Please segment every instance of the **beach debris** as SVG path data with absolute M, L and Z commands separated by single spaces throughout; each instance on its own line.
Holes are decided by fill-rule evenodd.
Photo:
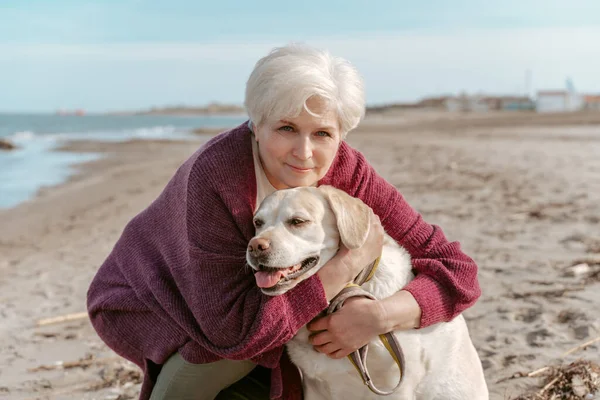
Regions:
M 136 365 L 129 362 L 124 362 L 120 363 L 117 363 L 106 365 L 102 370 L 100 374 L 105 386 L 103 387 L 112 387 L 116 386 L 121 387 L 128 387 L 132 385 L 141 384 L 143 380 L 143 375 L 141 370 Z
M 43 326 L 53 324 L 88 318 L 88 312 L 78 312 L 80 313 L 75 313 L 58 316 L 44 319 L 37 321 L 36 326 Z
M 563 272 L 563 275 L 567 277 L 583 278 L 584 283 L 588 284 L 600 281 L 600 257 L 591 256 L 582 259 L 574 260 L 571 265 L 566 267 Z
M 53 370 L 59 369 L 86 368 L 92 365 L 106 364 L 122 359 L 118 357 L 97 358 L 91 354 L 89 354 L 84 357 L 78 360 L 74 361 L 58 361 L 54 364 L 48 365 L 41 365 L 37 367 L 28 369 L 28 372 L 35 372 Z
M 588 263 L 580 263 L 566 268 L 564 275 L 566 276 L 575 277 L 579 277 L 583 275 L 585 275 L 589 273 L 591 269 Z
M 573 353 L 580 350 L 584 349 L 593 344 L 597 342 L 600 342 L 600 337 L 595 337 L 597 338 L 592 339 L 573 348 L 567 351 L 562 355 L 563 357 Z
M 567 365 L 548 366 L 529 373 L 517 373 L 507 378 L 501 379 L 498 383 L 506 380 L 527 377 L 543 377 L 542 387 L 535 390 L 511 399 L 514 400 L 564 400 L 597 399 L 600 394 L 600 366 L 590 361 L 584 360 L 578 360 Z
M 559 288 L 526 292 L 519 293 L 513 292 L 508 294 L 509 297 L 516 299 L 520 299 L 538 296 L 549 298 L 561 297 L 570 292 L 576 291 L 580 291 L 585 289 L 585 285 L 578 285 L 578 286 Z
M 116 400 L 136 399 L 139 393 L 139 388 L 143 379 L 142 371 L 134 364 L 120 357 L 115 357 L 97 358 L 91 354 L 89 354 L 79 360 L 67 362 L 60 361 L 52 365 L 44 365 L 28 370 L 30 372 L 35 372 L 60 369 L 66 369 L 79 368 L 86 369 L 92 366 L 101 366 L 97 379 L 86 381 L 57 390 L 52 391 L 51 395 L 56 396 L 62 394 L 77 392 L 93 392 L 110 387 L 111 395 L 105 398 Z M 46 388 L 52 390 L 52 386 L 49 382 Z
M 0 150 L 13 150 L 18 148 L 18 146 L 17 146 L 11 142 L 5 139 L 0 139 Z
M 538 376 L 542 374 L 551 368 L 551 367 L 547 366 L 530 372 L 517 372 L 512 375 L 508 377 L 503 378 L 497 381 L 496 383 L 500 383 L 509 380 L 526 377 L 534 377 Z

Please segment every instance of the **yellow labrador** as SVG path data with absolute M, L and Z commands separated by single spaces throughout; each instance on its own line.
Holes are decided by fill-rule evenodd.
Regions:
M 340 241 L 350 249 L 360 247 L 366 239 L 368 233 L 370 210 L 363 202 L 329 186 L 307 187 L 277 191 L 264 200 L 255 215 L 256 235 L 250 242 L 247 253 L 248 264 L 254 269 L 257 284 L 265 294 L 275 296 L 284 293 L 317 272 L 337 252 Z M 416 330 L 393 332 L 404 350 L 406 368 L 403 382 L 398 390 L 386 398 L 420 400 L 486 400 L 489 396 L 480 360 L 472 343 L 464 318 L 460 315 L 452 321 Z M 308 341 L 309 332 L 304 326 L 286 346 L 291 359 L 302 371 L 305 399 L 380 399 L 364 385 L 358 373 L 348 359 L 332 359 L 314 350 Z M 380 299 L 388 297 L 403 288 L 413 278 L 409 254 L 390 237 L 386 235 L 383 251 L 379 266 L 374 277 L 362 287 Z M 398 370 L 391 356 L 377 339 L 369 344 L 369 371 L 376 385 L 381 388 L 393 388 L 398 380 Z

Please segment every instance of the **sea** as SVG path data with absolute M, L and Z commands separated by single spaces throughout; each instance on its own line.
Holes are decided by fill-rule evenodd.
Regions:
M 62 183 L 75 173 L 74 164 L 99 159 L 103 154 L 52 151 L 66 142 L 73 140 L 83 140 L 119 142 L 134 139 L 145 139 L 188 140 L 196 137 L 191 131 L 197 128 L 228 128 L 238 125 L 247 119 L 245 116 L 169 116 L 143 115 L 82 115 L 0 114 L 0 139 L 4 139 L 16 145 L 19 149 L 8 151 L 0 151 L 0 209 L 11 208 L 34 197 L 40 187 L 56 185 Z

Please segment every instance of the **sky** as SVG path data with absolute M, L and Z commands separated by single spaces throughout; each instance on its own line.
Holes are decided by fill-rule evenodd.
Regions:
M 155 106 L 180 105 L 201 105 L 213 102 L 242 104 L 245 83 L 256 61 L 275 47 L 292 42 L 300 42 L 323 48 L 352 62 L 365 79 L 367 102 L 373 105 L 417 100 L 430 95 L 467 93 L 516 94 L 533 93 L 540 89 L 561 89 L 569 76 L 579 91 L 600 94 L 600 1 L 596 0 L 424 0 L 420 1 L 306 0 L 293 2 L 258 0 L 247 2 L 224 0 L 215 1 L 181 0 L 1 0 L 0 5 L 0 112 L 51 112 L 58 109 L 82 108 L 91 112 L 144 109 Z

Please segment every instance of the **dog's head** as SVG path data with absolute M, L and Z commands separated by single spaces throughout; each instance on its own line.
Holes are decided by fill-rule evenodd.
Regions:
M 365 242 L 370 226 L 370 209 L 361 201 L 348 195 L 344 192 L 329 186 L 315 187 L 302 187 L 277 191 L 264 199 L 254 217 L 256 236 L 250 241 L 247 251 L 247 262 L 255 271 L 255 277 L 257 284 L 265 294 L 276 296 L 284 293 L 317 272 L 338 250 L 340 241 L 349 249 L 359 248 Z

